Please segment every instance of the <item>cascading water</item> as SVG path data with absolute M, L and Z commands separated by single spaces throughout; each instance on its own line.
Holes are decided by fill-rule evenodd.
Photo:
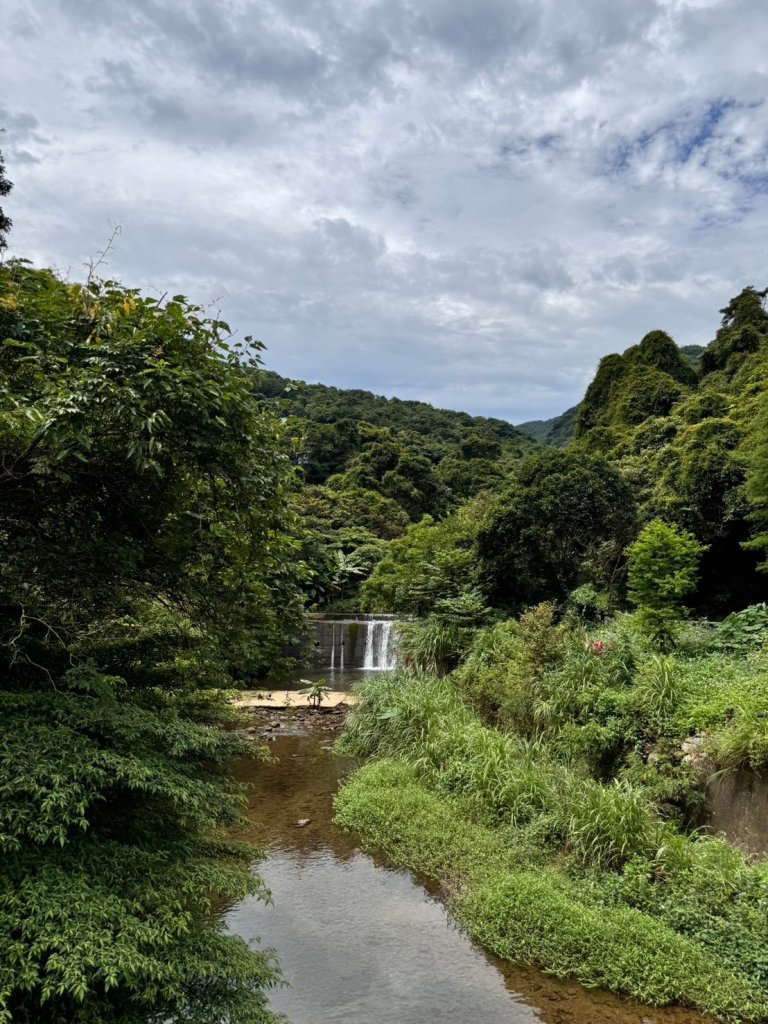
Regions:
M 367 627 L 366 642 L 363 667 L 366 670 L 393 670 L 396 666 L 397 654 L 393 640 L 392 622 L 388 620 L 368 622 Z
M 320 614 L 309 616 L 309 623 L 315 638 L 313 645 L 315 652 L 313 659 L 312 670 L 319 673 L 324 672 L 340 677 L 351 672 L 393 670 L 397 665 L 397 634 L 394 616 L 327 617 Z

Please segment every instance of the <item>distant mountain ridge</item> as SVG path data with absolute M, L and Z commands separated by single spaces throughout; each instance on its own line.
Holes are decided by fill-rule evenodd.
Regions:
M 435 435 L 458 440 L 468 430 L 478 430 L 505 446 L 511 442 L 525 445 L 529 438 L 544 446 L 562 448 L 574 438 L 580 403 L 553 417 L 516 424 L 494 417 L 473 416 L 467 412 L 438 408 L 423 401 L 384 397 L 363 389 L 345 389 L 319 383 L 312 384 L 284 378 L 272 370 L 260 373 L 259 396 L 274 403 L 279 402 L 286 415 L 295 416 L 318 423 L 333 423 L 341 419 L 352 419 L 397 431 L 410 430 L 425 436 Z M 690 367 L 699 372 L 704 345 L 689 345 L 680 348 L 679 353 Z
M 575 422 L 579 405 L 570 408 L 561 414 L 545 420 L 532 420 L 517 425 L 517 429 L 522 431 L 540 443 L 559 448 L 567 444 L 574 436 Z
M 257 395 L 279 405 L 284 415 L 297 417 L 317 423 L 331 424 L 343 419 L 363 422 L 397 431 L 411 431 L 425 436 L 434 435 L 447 439 L 458 440 L 466 435 L 468 431 L 479 431 L 506 447 L 510 443 L 529 448 L 531 434 L 508 421 L 492 417 L 474 416 L 465 412 L 437 408 L 425 402 L 384 397 L 362 389 L 343 389 L 319 383 L 313 384 L 287 379 L 272 371 L 264 371 L 260 374 Z

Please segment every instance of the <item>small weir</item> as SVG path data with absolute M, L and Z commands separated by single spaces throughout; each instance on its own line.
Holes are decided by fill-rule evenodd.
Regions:
M 316 673 L 343 674 L 354 672 L 387 671 L 397 667 L 397 650 L 396 615 L 384 615 L 340 616 L 325 614 L 312 614 L 307 617 L 312 636 L 311 670 Z

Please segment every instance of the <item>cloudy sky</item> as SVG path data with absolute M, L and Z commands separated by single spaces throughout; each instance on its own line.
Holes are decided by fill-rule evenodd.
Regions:
M 4 208 L 15 220 L 12 250 L 77 277 L 117 224 L 123 229 L 107 272 L 141 288 L 185 293 L 222 314 L 240 334 L 251 333 L 268 344 L 267 364 L 287 376 L 357 387 L 519 421 L 558 413 L 579 399 L 601 355 L 631 345 L 650 329 L 665 328 L 682 344 L 707 342 L 718 324 L 717 310 L 745 284 L 768 285 L 768 4 L 763 0 L 154 0 L 3 0 L 0 63 L 0 142 L 15 189 Z

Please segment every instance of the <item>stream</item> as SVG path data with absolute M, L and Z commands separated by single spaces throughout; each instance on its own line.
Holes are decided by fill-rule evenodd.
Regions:
M 225 912 L 230 931 L 277 949 L 288 986 L 270 993 L 271 1008 L 286 1014 L 293 1024 L 527 1024 L 538 1021 L 553 1024 L 691 1024 L 706 1019 L 685 1010 L 654 1010 L 569 982 L 561 982 L 533 969 L 513 968 L 481 950 L 453 926 L 433 886 L 408 872 L 391 868 L 385 860 L 360 853 L 353 839 L 332 823 L 332 797 L 351 764 L 332 755 L 333 731 L 322 732 L 323 714 L 317 715 L 321 730 L 282 720 L 271 749 L 278 761 L 270 766 L 243 760 L 233 766 L 234 776 L 250 785 L 248 816 L 252 825 L 244 837 L 262 846 L 268 857 L 255 867 L 273 894 L 273 907 L 249 898 Z

